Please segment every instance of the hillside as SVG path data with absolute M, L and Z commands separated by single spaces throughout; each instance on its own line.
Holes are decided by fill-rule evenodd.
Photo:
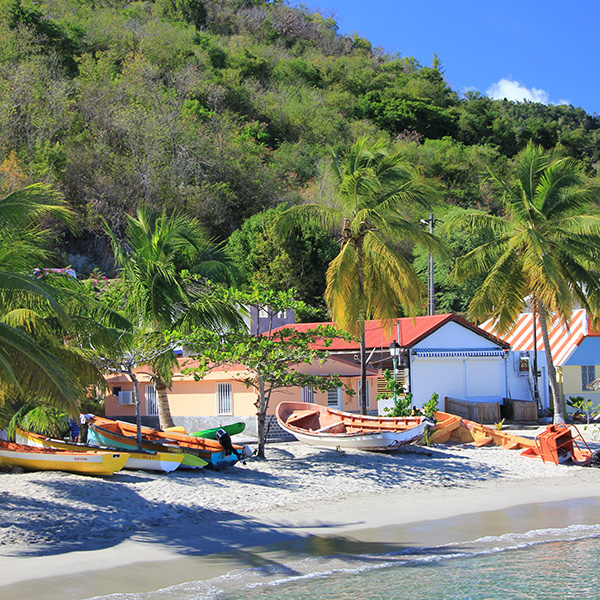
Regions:
M 282 203 L 298 202 L 317 174 L 320 160 L 332 149 L 343 148 L 358 135 L 387 135 L 403 143 L 407 156 L 445 184 L 444 201 L 459 206 L 493 206 L 493 199 L 482 196 L 479 175 L 486 165 L 499 170 L 530 138 L 546 147 L 562 144 L 572 155 L 584 161 L 590 175 L 598 175 L 600 119 L 574 107 L 495 101 L 475 93 L 462 97 L 448 86 L 441 63 L 434 56 L 432 66 L 422 66 L 410 57 L 387 55 L 363 38 L 339 36 L 334 19 L 278 1 L 246 0 L 162 0 L 125 3 L 114 0 L 0 0 L 0 184 L 4 193 L 27 183 L 42 181 L 55 185 L 77 212 L 85 235 L 77 238 L 58 230 L 57 246 L 63 252 L 58 261 L 71 263 L 80 271 L 111 268 L 101 227 L 101 217 L 119 234 L 124 211 L 131 212 L 138 204 L 185 210 L 199 217 L 217 239 L 224 240 L 252 215 Z

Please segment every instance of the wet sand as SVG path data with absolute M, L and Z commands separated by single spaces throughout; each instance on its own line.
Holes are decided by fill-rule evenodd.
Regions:
M 104 480 L 54 473 L 0 474 L 0 596 L 4 600 L 29 598 L 77 600 L 114 593 L 147 592 L 190 581 L 210 580 L 236 569 L 272 565 L 275 571 L 307 556 L 376 553 L 407 547 L 432 546 L 533 529 L 599 522 L 600 470 L 563 465 L 548 465 L 499 448 L 475 448 L 471 446 L 443 446 L 392 455 L 327 452 L 293 443 L 268 447 L 268 461 L 256 461 L 219 473 L 176 473 L 161 475 L 129 472 Z

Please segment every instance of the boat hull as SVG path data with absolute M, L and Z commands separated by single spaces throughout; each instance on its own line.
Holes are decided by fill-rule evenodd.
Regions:
M 276 415 L 280 426 L 303 443 L 318 447 L 352 449 L 370 451 L 391 451 L 419 440 L 424 434 L 427 426 L 432 426 L 433 422 L 421 417 L 384 417 L 366 416 L 348 413 L 313 404 L 294 402 L 283 402 L 278 406 Z
M 107 446 L 131 451 L 137 449 L 137 442 L 135 438 L 120 435 L 111 431 L 105 430 L 104 428 L 88 424 L 88 442 L 94 444 L 101 446 Z M 180 468 L 202 468 L 210 463 L 202 457 L 195 454 L 192 450 L 188 451 L 179 447 L 143 440 L 142 443 L 142 448 L 146 450 L 157 451 L 169 453 L 182 457 Z
M 192 436 L 215 440 L 217 439 L 216 432 L 220 429 L 225 430 L 230 436 L 238 434 L 243 432 L 245 428 L 245 422 L 238 422 L 222 426 L 208 429 L 191 433 Z
M 162 431 L 143 426 L 141 430 L 142 438 L 142 448 L 152 450 L 160 450 L 176 452 L 182 452 L 193 455 L 208 462 L 207 467 L 219 469 L 234 465 L 239 459 L 234 452 L 228 452 L 218 441 L 200 438 L 174 431 Z M 128 448 L 137 447 L 137 428 L 135 424 L 121 421 L 115 421 L 101 417 L 91 416 L 87 421 L 89 429 L 119 442 L 118 448 L 124 445 Z M 245 448 L 234 444 L 233 446 L 239 456 L 243 458 Z M 187 466 L 184 459 L 183 465 Z
M 132 449 L 127 448 L 127 453 L 130 455 L 125 464 L 124 469 L 138 470 L 148 470 L 164 472 L 172 472 L 181 465 L 184 455 L 167 452 L 156 452 L 140 453 Z M 75 444 L 47 438 L 37 434 L 21 430 L 17 430 L 16 439 L 17 443 L 33 447 L 79 451 L 102 452 L 108 450 L 101 448 L 85 447 Z M 98 446 L 104 446 L 108 444 L 98 443 Z
M 63 471 L 80 474 L 90 475 L 109 476 L 123 468 L 128 458 L 128 453 L 102 452 L 73 452 L 66 450 L 55 450 L 40 448 L 34 448 L 27 446 L 5 442 L 0 442 L 0 464 L 7 466 L 15 466 L 34 471 L 40 470 Z
M 425 424 L 412 428 L 410 432 L 398 433 L 387 432 L 358 435 L 318 435 L 296 431 L 281 425 L 284 429 L 293 435 L 300 441 L 308 445 L 318 447 L 352 449 L 368 451 L 392 451 L 404 446 L 412 443 L 423 437 L 425 430 Z

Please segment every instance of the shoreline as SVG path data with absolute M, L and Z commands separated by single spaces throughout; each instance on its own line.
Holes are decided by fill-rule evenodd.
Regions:
M 110 529 L 110 523 L 92 522 L 91 531 L 97 531 L 102 543 L 90 536 L 75 545 L 63 537 L 57 545 L 11 544 L 0 536 L 0 593 L 5 600 L 35 597 L 39 600 L 78 600 L 111 593 L 146 592 L 190 581 L 208 580 L 238 569 L 281 563 L 306 556 L 342 552 L 347 554 L 384 551 L 409 545 L 431 546 L 469 541 L 488 534 L 519 533 L 505 528 L 526 530 L 570 524 L 581 517 L 588 525 L 600 523 L 600 470 L 588 468 L 548 465 L 499 448 L 451 446 L 384 456 L 364 453 L 339 455 L 291 443 L 270 449 L 273 459 L 216 473 L 186 473 L 176 477 L 121 474 L 120 481 L 100 480 L 62 474 L 0 474 L 0 499 L 6 491 L 17 516 L 20 503 L 10 496 L 21 486 L 22 499 L 34 490 L 58 492 L 36 507 L 41 519 L 32 519 L 32 506 L 23 509 L 23 528 L 30 533 L 63 512 L 72 523 L 82 522 L 99 510 L 109 518 L 131 522 L 131 529 Z M 86 513 L 86 490 L 97 495 L 92 513 Z M 230 504 L 242 504 L 237 512 Z M 296 480 L 284 487 L 293 474 Z M 335 472 L 344 467 L 343 477 Z

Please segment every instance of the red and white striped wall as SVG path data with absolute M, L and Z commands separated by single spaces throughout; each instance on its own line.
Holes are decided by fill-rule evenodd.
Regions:
M 560 319 L 552 321 L 549 317 L 550 337 L 550 345 L 554 365 L 558 367 L 563 365 L 587 335 L 598 335 L 598 331 L 591 333 L 587 312 L 584 308 L 573 311 L 571 320 L 567 323 Z M 510 344 L 513 351 L 530 351 L 534 350 L 533 337 L 533 313 L 522 313 L 517 322 L 509 334 L 500 337 Z M 544 350 L 542 334 L 538 316 L 536 322 L 537 350 Z M 495 321 L 489 320 L 479 326 L 492 335 L 498 335 L 495 329 Z

